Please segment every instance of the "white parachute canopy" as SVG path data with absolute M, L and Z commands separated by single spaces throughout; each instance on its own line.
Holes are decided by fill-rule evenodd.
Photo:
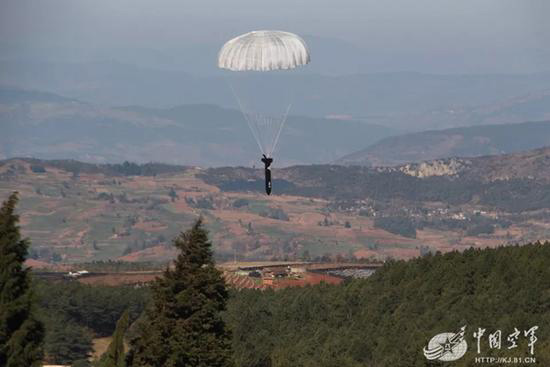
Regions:
M 296 35 L 288 32 L 278 31 L 253 31 L 234 38 L 225 43 L 219 53 L 218 62 L 218 68 L 227 69 L 233 71 L 267 71 L 292 69 L 309 63 L 310 59 L 309 51 L 303 39 Z
M 297 35 L 287 32 L 266 30 L 250 32 L 232 39 L 225 43 L 218 54 L 218 67 L 224 69 L 235 72 L 251 72 L 255 74 L 244 78 L 234 78 L 231 87 L 237 99 L 240 108 L 247 122 L 262 153 L 272 157 L 291 106 L 291 101 L 285 101 L 284 106 L 277 106 L 279 97 L 276 101 L 272 93 L 267 101 L 256 102 L 262 95 L 262 91 L 271 90 L 275 84 L 280 82 L 278 71 L 288 71 L 304 65 L 310 62 L 310 55 L 305 41 Z M 261 106 L 271 105 L 262 110 Z M 287 88 L 286 95 L 290 94 Z

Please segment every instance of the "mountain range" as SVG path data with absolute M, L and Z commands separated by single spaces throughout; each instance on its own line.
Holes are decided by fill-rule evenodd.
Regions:
M 132 106 L 126 107 L 103 107 L 50 93 L 17 89 L 4 87 L 0 89 L 0 122 L 4 133 L 0 135 L 0 157 L 33 157 L 47 159 L 73 159 L 96 163 L 132 161 L 137 162 L 161 162 L 177 164 L 209 166 L 258 164 L 260 154 L 243 116 L 239 111 L 206 104 L 186 105 L 163 109 Z M 321 163 L 334 160 L 343 155 L 359 149 L 395 132 L 389 128 L 358 121 L 315 118 L 291 115 L 282 134 L 275 162 L 277 166 L 301 163 Z
M 259 93 L 268 100 L 292 91 L 294 103 L 292 109 L 293 114 L 316 117 L 334 116 L 364 121 L 414 131 L 474 125 L 479 123 L 481 112 L 530 95 L 535 96 L 550 90 L 550 73 L 526 74 L 439 75 L 408 72 L 377 73 L 371 74 L 358 73 L 347 75 L 322 75 L 306 70 L 281 74 L 277 81 Z M 68 63 L 24 59 L 15 61 L 0 60 L 0 83 L 25 89 L 44 90 L 101 106 L 135 105 L 159 108 L 190 104 L 212 104 L 235 109 L 237 105 L 228 83 L 241 79 L 255 79 L 255 75 L 244 76 L 220 72 L 206 76 L 199 76 L 179 70 L 163 70 L 110 61 L 87 63 Z M 512 121 L 496 121 L 501 123 L 544 119 L 549 112 L 547 107 L 542 111 L 514 114 Z M 505 116 L 495 116 L 495 121 Z
M 301 73 L 294 75 L 304 83 L 297 86 L 296 94 L 305 98 L 305 109 L 296 104 L 282 135 L 276 161 L 278 165 L 334 163 L 351 165 L 390 166 L 449 157 L 466 157 L 514 152 L 542 147 L 550 144 L 548 123 L 522 121 L 547 121 L 550 114 L 550 90 L 542 87 L 550 85 L 550 78 L 544 74 L 516 76 L 439 76 L 410 73 L 380 74 L 330 77 Z M 83 70 L 83 65 L 32 64 L 26 68 L 28 75 L 18 75 L 13 65 L 14 75 L 6 73 L 10 64 L 4 61 L 8 68 L 0 71 L 0 79 L 25 84 L 46 86 L 67 91 L 71 97 L 67 98 L 55 93 L 0 85 L 0 121 L 6 133 L 1 136 L 0 157 L 29 156 L 48 159 L 70 158 L 89 162 L 158 161 L 174 164 L 210 166 L 237 165 L 257 165 L 258 150 L 240 112 L 222 105 L 231 105 L 222 89 L 227 87 L 227 83 L 220 84 L 217 77 L 193 77 L 182 72 L 171 71 L 155 72 L 115 63 L 94 64 Z M 112 106 L 123 100 L 113 97 L 109 105 L 74 88 L 80 81 L 88 92 L 95 84 L 102 98 L 111 99 L 110 93 L 121 88 L 129 88 L 135 93 L 150 93 L 154 88 L 157 92 L 150 101 L 153 105 L 168 101 L 179 93 L 168 87 L 178 80 L 180 87 L 190 89 L 183 100 L 220 102 L 220 106 L 202 103 L 181 105 L 170 107 Z M 319 92 L 319 99 L 306 97 L 306 89 Z M 295 113 L 301 110 L 310 113 L 308 118 Z M 285 82 L 275 83 L 275 89 L 282 88 Z M 37 75 L 40 65 L 47 71 Z M 336 113 L 353 109 L 356 113 Z M 132 95 L 120 90 L 122 97 Z M 418 131 L 405 133 L 413 127 Z M 376 112 L 366 116 L 367 111 Z
M 433 130 L 388 137 L 366 148 L 343 157 L 334 162 L 338 164 L 370 166 L 395 166 L 413 162 L 419 162 L 450 157 L 470 157 L 510 153 L 538 148 L 550 145 L 550 121 L 542 121 L 499 125 L 487 125 L 439 130 Z

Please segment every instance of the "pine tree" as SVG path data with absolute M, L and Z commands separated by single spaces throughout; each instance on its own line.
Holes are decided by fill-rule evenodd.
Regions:
M 180 252 L 172 268 L 167 268 L 164 273 L 152 286 L 153 301 L 145 316 L 145 320 L 137 326 L 136 336 L 131 342 L 131 348 L 127 358 L 128 366 L 135 367 L 141 366 L 160 367 L 219 367 L 232 365 L 231 340 L 221 314 L 225 310 L 228 294 L 221 273 L 215 268 L 212 256 L 211 245 L 200 218 L 189 231 L 180 234 L 173 242 Z
M 124 335 L 128 328 L 129 324 L 129 314 L 127 309 L 118 321 L 116 327 L 112 340 L 106 352 L 101 358 L 99 365 L 101 367 L 125 367 Z
M 30 288 L 30 276 L 29 269 L 23 267 L 29 244 L 28 240 L 21 238 L 18 225 L 19 217 L 14 213 L 18 198 L 18 193 L 13 193 L 2 205 L 0 209 L 0 366 L 11 367 L 27 367 L 40 365 L 43 356 L 42 345 L 44 330 L 42 323 L 37 320 L 34 315 L 34 308 L 33 295 Z

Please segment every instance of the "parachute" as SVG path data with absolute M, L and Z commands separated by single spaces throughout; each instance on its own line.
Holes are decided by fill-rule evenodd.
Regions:
M 233 72 L 238 72 L 247 76 L 241 78 L 237 76 L 230 81 L 231 89 L 236 98 L 242 113 L 262 153 L 268 157 L 272 157 L 277 145 L 291 107 L 291 98 L 286 98 L 290 88 L 280 88 L 285 92 L 278 96 L 274 97 L 273 87 L 281 82 L 281 72 L 287 73 L 288 71 L 310 63 L 310 55 L 306 44 L 303 39 L 296 35 L 288 32 L 267 30 L 246 33 L 227 41 L 220 50 L 218 56 L 218 67 Z
M 225 43 L 219 53 L 218 64 L 219 68 L 226 69 L 233 71 L 267 71 L 293 69 L 299 66 L 305 65 L 310 62 L 310 57 L 308 49 L 303 39 L 296 35 L 288 32 L 278 31 L 253 31 L 234 38 Z

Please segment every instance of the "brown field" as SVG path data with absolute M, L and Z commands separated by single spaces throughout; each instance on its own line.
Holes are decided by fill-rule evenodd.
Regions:
M 328 254 L 353 255 L 364 258 L 411 258 L 419 255 L 419 246 L 428 246 L 433 250 L 448 251 L 470 247 L 492 247 L 507 243 L 523 243 L 533 239 L 550 237 L 550 225 L 542 220 L 515 224 L 505 230 L 497 229 L 494 234 L 470 237 L 459 231 L 426 229 L 418 230 L 416 238 L 407 238 L 374 227 L 373 218 L 355 215 L 347 211 L 327 210 L 328 200 L 286 195 L 267 196 L 261 193 L 221 192 L 217 187 L 207 184 L 196 176 L 204 170 L 191 168 L 182 173 L 155 176 L 108 177 L 103 174 L 81 174 L 76 180 L 71 174 L 60 169 L 48 168 L 46 173 L 32 173 L 27 162 L 13 160 L 11 164 L 22 165 L 15 178 L 0 181 L 1 200 L 12 191 L 19 190 L 21 198 L 20 209 L 22 233 L 32 241 L 33 248 L 44 253 L 33 266 L 50 266 L 52 253 L 60 254 L 64 263 L 112 259 L 128 261 L 166 261 L 176 254 L 166 245 L 179 233 L 188 228 L 195 219 L 202 216 L 211 236 L 216 253 L 226 259 L 250 260 L 297 259 L 307 250 L 313 257 Z M 288 221 L 267 217 L 268 210 L 282 210 L 289 217 Z M 239 207 L 232 205 L 239 199 L 247 200 L 249 204 Z M 168 194 L 172 187 L 179 197 L 172 201 Z M 209 203 L 205 208 L 192 203 L 203 200 Z M 426 203 L 425 208 L 438 208 L 438 203 Z M 320 225 L 326 218 L 331 222 L 329 226 Z M 0 173 L 7 171 L 5 165 L 0 167 Z M 348 221 L 352 228 L 344 227 Z
M 98 338 L 92 339 L 92 353 L 91 360 L 95 360 L 100 358 L 102 354 L 106 352 L 112 340 L 112 337 L 104 337 L 102 338 Z
M 130 262 L 145 261 L 161 261 L 168 258 L 173 258 L 176 254 L 175 249 L 169 249 L 165 246 L 159 245 L 142 250 L 138 251 L 122 256 L 118 257 L 118 261 L 119 260 Z
M 112 337 L 101 337 L 103 338 L 98 338 L 92 339 L 92 354 L 90 358 L 90 361 L 96 360 L 100 358 L 102 354 L 106 352 L 112 340 Z M 128 351 L 129 348 L 127 343 L 125 341 L 124 344 L 125 351 Z
M 366 266 L 365 264 L 331 263 L 315 263 L 307 264 L 303 263 L 281 262 L 245 262 L 247 263 L 227 264 L 220 264 L 218 267 L 222 272 L 224 278 L 228 286 L 239 289 L 245 288 L 262 289 L 272 288 L 279 289 L 290 287 L 298 287 L 318 284 L 323 282 L 329 284 L 340 284 L 344 279 L 326 274 L 310 271 L 349 268 L 362 268 Z M 162 271 L 128 271 L 124 272 L 119 272 L 95 274 L 88 275 L 77 278 L 80 283 L 91 285 L 105 285 L 109 286 L 132 285 L 142 285 L 153 281 L 162 275 Z M 308 270 L 306 272 L 281 278 L 255 278 L 244 275 L 240 275 L 235 272 L 238 268 L 264 268 L 268 270 L 275 268 L 285 267 L 290 265 L 302 267 Z M 375 268 L 380 267 L 382 264 L 371 264 L 370 267 Z
M 287 278 L 279 279 L 275 280 L 272 286 L 275 289 L 281 289 L 291 287 L 301 287 L 309 285 L 314 285 L 322 283 L 337 285 L 342 283 L 344 279 L 324 274 L 311 273 L 307 273 L 301 278 Z
M 134 273 L 128 272 L 122 273 L 115 273 L 96 275 L 88 276 L 79 278 L 78 281 L 84 284 L 95 285 L 103 285 L 112 286 L 127 285 L 142 284 L 151 282 L 157 278 L 157 277 L 161 276 L 162 272 L 138 272 Z

